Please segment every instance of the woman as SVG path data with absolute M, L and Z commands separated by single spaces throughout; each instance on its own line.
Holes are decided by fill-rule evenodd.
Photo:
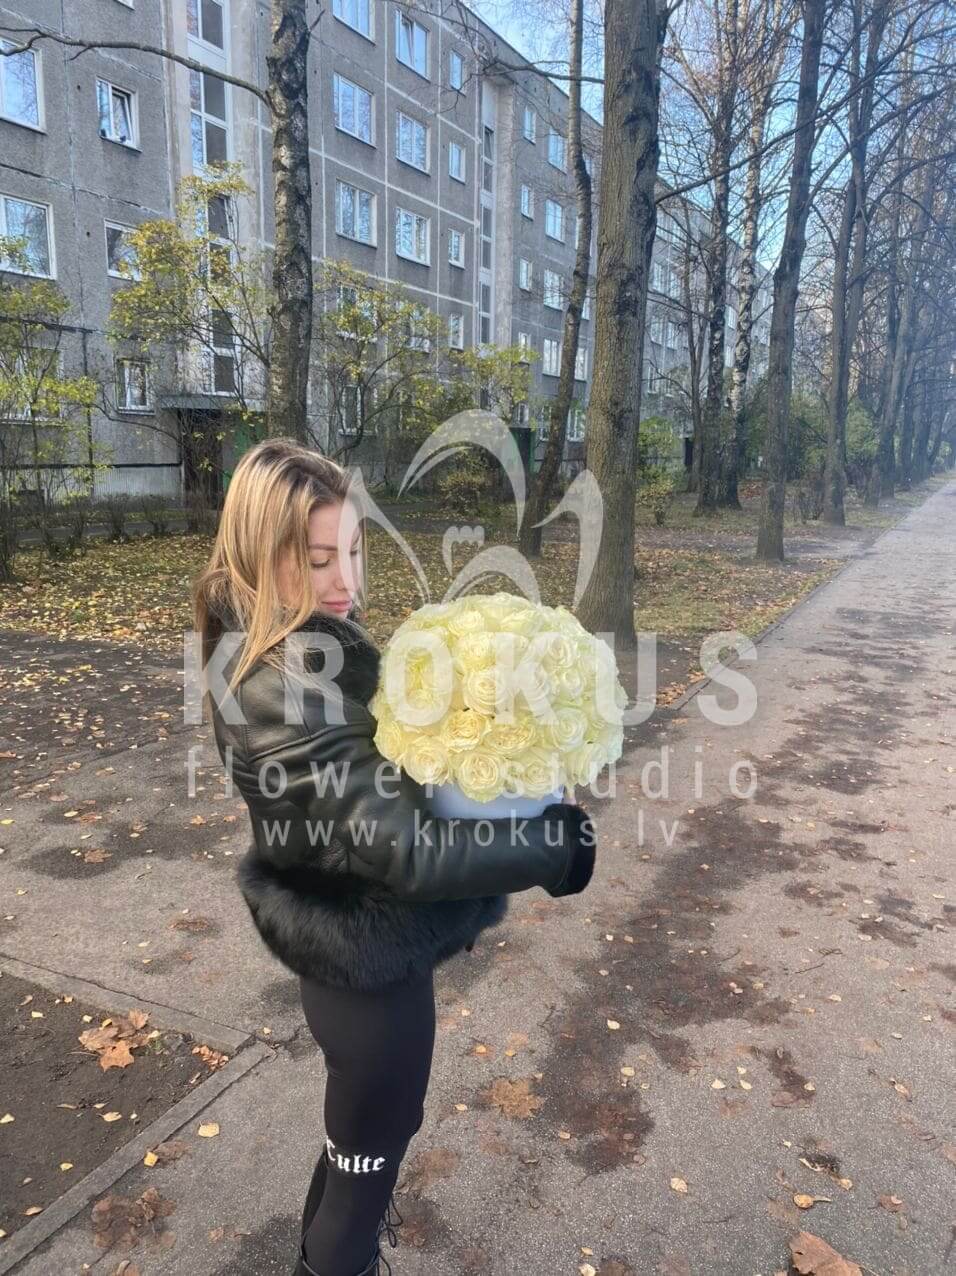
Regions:
M 273 439 L 243 454 L 230 481 L 211 558 L 194 585 L 195 629 L 202 635 L 210 710 L 217 747 L 249 809 L 254 841 L 237 868 L 240 888 L 265 945 L 299 980 L 304 1016 L 326 1062 L 325 1143 L 306 1198 L 296 1276 L 378 1276 L 383 1230 L 396 1246 L 393 1189 L 409 1142 L 422 1124 L 435 1034 L 434 969 L 506 915 L 507 894 L 540 885 L 554 897 L 579 892 L 590 880 L 595 858 L 593 826 L 581 806 L 553 803 L 542 817 L 518 823 L 495 821 L 490 842 L 486 821 L 478 838 L 473 821 L 437 821 L 429 812 L 424 789 L 384 760 L 372 743 L 377 723 L 367 706 L 377 686 L 379 654 L 359 619 L 364 602 L 364 541 L 346 470 L 289 439 Z

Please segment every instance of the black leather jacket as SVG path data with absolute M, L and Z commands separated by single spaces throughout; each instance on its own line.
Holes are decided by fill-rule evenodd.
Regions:
M 368 989 L 420 975 L 472 943 L 480 931 L 503 920 L 508 894 L 539 885 L 554 897 L 580 892 L 591 878 L 595 855 L 595 828 L 581 806 L 554 803 L 537 819 L 494 821 L 490 839 L 486 822 L 441 820 L 430 813 L 425 789 L 382 757 L 373 741 L 377 721 L 367 707 L 378 681 L 379 653 L 363 628 L 318 611 L 303 628 L 319 635 L 310 641 L 345 647 L 343 669 L 333 679 L 341 697 L 305 689 L 300 720 L 284 722 L 288 675 L 260 661 L 237 688 L 236 699 L 243 721 L 231 724 L 213 696 L 212 717 L 218 752 L 248 807 L 254 842 L 238 866 L 238 883 L 261 936 L 274 955 L 292 972 L 323 982 Z M 326 662 L 322 654 L 306 656 L 305 667 L 317 675 Z M 225 629 L 239 627 L 228 615 L 221 620 Z M 236 656 L 224 665 L 227 681 Z

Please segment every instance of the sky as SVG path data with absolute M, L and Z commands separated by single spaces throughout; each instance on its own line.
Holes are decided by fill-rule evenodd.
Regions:
M 468 0 L 469 7 L 531 61 L 544 61 L 568 57 L 568 41 L 566 24 L 543 21 L 541 8 L 533 3 L 523 3 L 519 0 Z M 601 91 L 599 86 L 584 87 L 584 107 L 595 117 L 600 118 L 601 106 Z M 566 71 L 566 67 L 556 65 L 554 69 Z M 566 82 L 559 85 L 566 90 Z

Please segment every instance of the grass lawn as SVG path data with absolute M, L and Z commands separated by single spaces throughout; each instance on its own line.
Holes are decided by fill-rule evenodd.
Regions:
M 703 634 L 719 629 L 738 629 L 753 636 L 791 607 L 797 600 L 836 570 L 843 556 L 796 554 L 783 566 L 769 566 L 752 561 L 757 493 L 745 490 L 745 509 L 700 519 L 693 515 L 693 496 L 677 497 L 665 528 L 637 525 L 635 621 L 638 627 L 688 647 Z M 17 555 L 18 584 L 0 587 L 0 626 L 55 636 L 143 643 L 158 653 L 173 654 L 182 650 L 182 632 L 190 626 L 189 585 L 208 554 L 211 542 L 206 536 L 177 534 L 161 538 L 137 538 L 123 545 L 90 540 L 83 554 L 67 564 L 50 563 L 38 549 L 29 548 Z M 414 572 L 397 545 L 373 526 L 370 533 L 370 630 L 380 644 L 420 602 Z M 848 510 L 849 529 L 835 532 L 816 522 L 789 528 L 791 537 L 869 539 L 875 531 L 894 522 L 947 479 L 938 478 L 871 511 L 855 504 Z M 533 565 L 543 603 L 571 606 L 577 561 L 575 540 L 545 540 L 542 559 Z M 451 576 L 443 564 L 441 535 L 434 531 L 414 531 L 414 518 L 403 533 L 419 560 L 435 602 L 477 549 L 471 544 L 453 548 Z M 486 523 L 486 544 L 513 544 L 513 526 L 504 510 L 500 522 Z M 508 578 L 497 576 L 482 579 L 482 592 L 516 588 Z

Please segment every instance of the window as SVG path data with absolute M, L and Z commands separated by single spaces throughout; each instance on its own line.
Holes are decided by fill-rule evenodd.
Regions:
M 575 379 L 580 380 L 587 380 L 588 351 L 586 346 L 579 344 L 576 352 L 575 371 Z
M 574 407 L 569 414 L 567 430 L 567 440 L 571 442 L 579 442 L 583 440 L 586 416 L 585 409 L 578 407 Z
M 518 273 L 519 283 L 519 288 L 526 291 L 532 290 L 533 274 L 533 266 L 530 260 L 521 258 L 519 261 L 519 269 Z
M 494 152 L 495 144 L 494 129 L 484 125 L 482 133 L 482 148 L 483 152 L 482 175 L 482 189 L 491 195 L 494 190 Z
M 336 181 L 336 229 L 339 234 L 357 241 L 374 246 L 376 242 L 376 200 L 373 194 L 341 181 Z
M 19 247 L 22 259 L 18 253 L 10 257 L 0 256 L 0 267 L 13 272 L 48 277 L 53 277 L 53 249 L 51 231 L 51 214 L 48 206 L 7 196 L 0 196 L 0 236 L 20 241 Z
M 134 94 L 118 87 L 105 80 L 97 79 L 96 83 L 99 119 L 99 130 L 101 137 L 129 147 L 136 146 L 134 108 Z
M 492 295 L 490 284 L 481 283 L 479 290 L 479 316 L 480 342 L 486 344 L 491 342 L 491 317 Z M 488 407 L 490 403 L 479 400 L 479 406 Z
M 198 174 L 208 165 L 224 164 L 228 159 L 228 141 L 226 119 L 226 87 L 224 81 L 209 73 L 190 70 L 191 142 L 193 168 Z
M 449 86 L 453 89 L 460 91 L 463 87 L 464 79 L 464 64 L 462 56 L 452 49 L 449 54 Z
M 427 78 L 428 70 L 428 32 L 426 28 L 396 9 L 396 58 L 422 76 Z
M 9 41 L 0 39 L 0 48 L 6 56 L 0 56 L 0 115 L 14 122 L 37 128 L 41 125 L 37 57 L 34 49 L 11 53 L 17 46 Z
M 529 428 L 530 410 L 528 402 L 519 402 L 514 405 L 512 419 L 513 425 L 517 428 Z
M 425 124 L 397 110 L 396 149 L 398 159 L 423 171 L 428 172 L 428 141 L 429 129 Z
M 333 115 L 335 127 L 367 143 L 372 144 L 372 129 L 373 97 L 371 93 L 337 74 L 333 75 Z
M 333 0 L 332 8 L 333 16 L 368 38 L 372 39 L 371 20 L 371 0 Z
M 725 313 L 726 328 L 734 332 L 737 325 L 737 316 L 736 311 L 733 306 L 727 305 Z
M 395 225 L 395 252 L 400 256 L 424 264 L 429 264 L 430 257 L 429 246 L 430 218 L 397 207 Z
M 210 344 L 212 352 L 212 365 L 211 392 L 215 394 L 235 395 L 237 388 L 236 336 L 231 317 L 226 311 L 216 309 L 211 312 L 210 321 Z
M 449 338 L 448 336 L 449 347 L 460 350 L 464 348 L 464 318 L 462 313 L 453 313 L 449 315 L 448 326 Z
M 227 240 L 234 237 L 234 230 L 232 222 L 232 204 L 227 196 L 215 196 L 207 202 L 207 229 L 210 236 L 217 237 Z
M 187 0 L 187 29 L 189 34 L 203 40 L 219 49 L 224 49 L 224 21 L 222 0 Z
M 534 211 L 534 193 L 532 188 L 528 185 L 522 184 L 520 190 L 520 210 L 522 215 L 529 219 L 533 219 Z
M 543 344 L 543 353 L 542 370 L 545 375 L 558 376 L 560 369 L 560 340 L 552 338 L 545 338 Z
M 564 211 L 562 206 L 554 200 L 545 199 L 545 231 L 547 236 L 564 243 Z
M 7 377 L 2 413 L 3 419 L 13 421 L 38 421 L 54 419 L 60 416 L 60 398 L 56 391 L 56 382 L 62 375 L 62 357 L 58 351 L 42 347 L 32 346 L 16 350 L 6 369 Z
M 371 426 L 366 425 L 366 404 L 374 398 L 374 387 L 362 385 L 356 382 L 347 382 L 339 387 L 338 393 L 333 393 L 339 432 L 348 435 L 358 433 L 360 426 L 365 433 L 374 428 L 374 418 Z
M 534 143 L 536 139 L 536 116 L 533 108 L 529 106 L 525 106 L 523 110 L 523 123 L 522 127 L 523 137 L 530 142 Z
M 662 345 L 664 340 L 664 320 L 663 315 L 658 312 L 652 316 L 651 325 L 651 340 L 657 344 Z
M 561 276 L 556 272 L 545 269 L 544 274 L 544 287 L 543 304 L 551 308 L 562 309 L 562 285 Z
M 448 239 L 448 259 L 451 265 L 461 268 L 465 267 L 465 233 L 459 230 L 450 229 Z
M 548 160 L 551 165 L 564 171 L 566 170 L 566 141 L 562 135 L 552 130 L 548 136 Z
M 428 352 L 431 348 L 431 340 L 428 322 L 428 310 L 423 306 L 415 306 L 406 322 L 406 341 L 409 348 Z
M 531 340 L 529 332 L 520 331 L 517 335 L 517 345 L 520 353 L 519 355 L 521 362 L 530 362 L 531 350 Z
M 448 151 L 449 161 L 449 175 L 456 180 L 463 182 L 465 181 L 465 152 L 463 146 L 455 142 L 450 142 Z
M 338 285 L 337 310 L 341 316 L 337 328 L 338 334 L 346 338 L 374 337 L 377 326 L 375 303 L 371 295 L 360 294 L 359 289 L 348 285 Z
M 126 279 L 138 279 L 140 276 L 135 264 L 136 256 L 128 242 L 127 236 L 131 228 L 106 221 L 105 226 L 107 267 L 109 275 Z
M 679 328 L 677 323 L 671 319 L 667 319 L 665 323 L 665 343 L 670 348 L 676 348 L 679 344 Z
M 146 360 L 120 358 L 116 360 L 116 406 L 119 411 L 130 412 L 148 412 L 151 408 L 149 366 Z

